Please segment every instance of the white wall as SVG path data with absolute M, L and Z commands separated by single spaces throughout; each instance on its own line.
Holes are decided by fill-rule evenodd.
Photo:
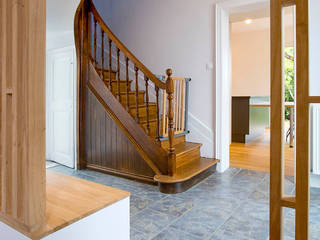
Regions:
M 188 140 L 200 141 L 206 145 L 202 149 L 202 156 L 213 157 L 213 147 L 214 105 L 215 97 L 214 90 L 215 86 L 214 71 L 206 69 L 206 64 L 214 63 L 214 33 L 215 29 L 214 16 L 214 6 L 215 0 L 203 0 L 199 1 L 189 0 L 116 0 L 112 2 L 112 14 L 111 29 L 128 48 L 154 73 L 163 75 L 168 67 L 173 68 L 174 76 L 191 77 L 192 81 L 190 87 L 190 123 L 191 133 Z
M 309 45 L 310 51 L 309 49 L 310 59 L 310 95 L 315 96 L 320 96 L 320 80 L 319 69 L 320 63 L 319 65 L 320 47 L 320 29 L 319 25 L 320 21 L 320 1 L 318 0 L 310 0 L 309 11 L 310 11 L 309 16 L 310 16 L 309 25 L 309 41 L 310 47 Z
M 248 25 L 243 22 L 232 23 L 231 43 L 232 47 L 232 96 L 270 96 L 270 73 L 271 69 L 270 62 L 270 18 L 264 18 L 262 19 L 254 19 L 252 24 Z M 293 46 L 293 27 L 287 25 L 285 35 L 285 46 Z M 286 21 L 292 20 L 290 16 L 286 18 Z
M 106 23 L 110 26 L 111 25 L 112 7 L 112 0 L 93 0 L 95 6 L 98 11 L 103 18 Z
M 320 0 L 310 0 L 310 8 L 309 17 L 310 15 L 309 24 L 309 53 L 310 65 L 309 69 L 310 79 L 310 95 L 315 96 L 320 96 L 320 85 L 319 68 L 320 44 L 320 30 L 319 26 L 320 18 L 319 12 L 320 12 Z M 320 175 L 320 150 L 319 152 L 320 144 L 320 104 L 313 104 L 311 108 L 312 114 L 311 113 L 312 129 L 311 135 L 312 139 L 311 154 L 313 169 L 313 173 Z M 311 185 L 314 186 L 314 178 L 311 178 Z
M 78 6 L 81 0 L 47 0 L 47 50 L 58 49 L 75 45 L 74 38 L 74 16 Z M 99 11 L 103 12 L 105 17 L 104 19 L 108 24 L 111 20 L 111 0 L 93 0 L 94 3 L 98 10 Z
M 264 30 L 248 32 L 234 33 L 231 34 L 232 56 L 232 96 L 270 96 L 270 29 L 264 29 Z
M 47 50 L 56 49 L 60 48 L 74 45 L 74 35 L 73 31 L 74 27 L 74 16 L 77 8 L 79 4 L 80 0 L 47 0 Z

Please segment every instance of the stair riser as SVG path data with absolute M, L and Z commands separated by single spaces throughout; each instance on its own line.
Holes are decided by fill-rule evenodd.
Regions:
M 150 131 L 149 136 L 154 137 L 155 139 L 156 135 L 157 123 L 155 122 L 150 122 L 149 125 Z M 144 124 L 140 124 L 140 125 L 145 131 L 146 133 L 147 131 L 147 125 L 145 122 Z
M 156 106 L 152 105 L 153 106 L 149 106 L 149 117 L 152 118 L 156 118 Z M 146 107 L 139 107 L 139 117 L 145 118 L 147 116 L 147 112 Z M 136 110 L 135 108 L 131 108 L 130 111 L 130 113 L 135 119 L 136 115 Z
M 104 79 L 107 80 L 108 80 L 110 76 L 109 73 L 110 72 L 105 72 L 104 75 Z M 116 79 L 117 75 L 117 73 L 111 73 L 111 79 Z
M 200 158 L 200 145 L 199 147 L 185 152 L 180 154 L 176 156 L 176 164 L 177 168 L 178 168 L 195 160 Z
M 185 136 L 179 136 L 181 137 L 176 137 L 174 140 L 174 145 L 176 145 L 186 141 L 186 140 Z M 169 145 L 169 141 L 167 140 L 163 141 L 161 141 L 161 147 L 165 149 L 168 149 Z
M 118 91 L 118 83 L 116 81 L 112 81 L 111 86 L 112 84 L 112 89 L 113 93 L 117 93 Z M 126 92 L 127 90 L 127 86 L 126 82 L 120 82 L 120 92 Z M 108 80 L 105 80 L 105 82 L 107 86 L 108 87 L 109 87 L 109 83 Z M 129 83 L 129 91 L 131 91 L 131 86 Z
M 129 105 L 135 105 L 136 103 L 136 95 L 134 94 L 129 94 Z M 122 94 L 121 93 L 120 99 L 121 103 L 125 106 L 127 106 L 127 96 Z M 144 103 L 144 93 L 139 93 L 138 100 L 139 105 Z

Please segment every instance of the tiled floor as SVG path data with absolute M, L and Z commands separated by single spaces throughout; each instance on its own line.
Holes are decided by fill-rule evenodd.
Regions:
M 205 180 L 185 193 L 174 195 L 166 195 L 159 192 L 157 187 L 144 184 L 88 170 L 75 172 L 62 166 L 58 166 L 50 169 L 81 178 L 122 189 L 131 192 L 131 240 L 142 240 L 146 239 L 161 240 L 165 239 L 172 240 L 197 240 L 201 239 L 210 240 L 264 240 L 268 239 L 269 209 L 268 204 L 269 174 L 261 172 L 232 168 L 223 174 L 215 173 Z M 320 239 L 320 189 L 311 189 L 310 232 L 310 240 Z M 294 212 L 288 209 L 285 213 L 285 224 L 286 240 L 294 240 Z M 286 193 L 294 193 L 294 186 L 290 181 L 286 181 Z

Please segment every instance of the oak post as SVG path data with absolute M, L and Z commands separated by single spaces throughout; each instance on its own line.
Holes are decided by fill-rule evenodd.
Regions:
M 126 100 L 127 110 L 129 111 L 130 104 L 129 99 L 130 84 L 129 83 L 129 59 L 130 58 L 126 57 Z
M 135 68 L 135 75 L 136 81 L 135 90 L 136 102 L 135 100 L 136 104 L 136 122 L 139 123 L 139 104 L 138 102 L 139 88 L 138 82 L 139 78 L 139 70 L 137 66 L 133 67 Z
M 121 101 L 120 82 L 120 50 L 121 49 L 117 48 L 117 83 L 118 99 L 120 103 Z
M 94 65 L 96 68 L 97 64 L 97 21 L 94 17 Z
M 101 77 L 104 82 L 104 32 L 102 28 L 101 30 Z
M 112 41 L 113 40 L 109 39 L 109 87 L 112 93 L 113 90 L 112 81 Z
M 150 122 L 149 106 L 149 94 L 148 89 L 149 85 L 148 83 L 149 79 L 145 76 L 145 80 L 146 94 L 146 122 L 147 120 L 146 124 L 147 134 L 150 135 L 150 124 L 149 120 Z
M 168 68 L 166 72 L 167 76 L 166 85 L 166 90 L 168 97 L 168 131 L 169 145 L 168 152 L 169 150 L 168 157 L 168 171 L 171 176 L 175 175 L 176 169 L 176 160 L 175 162 L 176 157 L 174 145 L 174 112 L 173 108 L 174 90 L 174 85 L 172 77 L 172 70 Z
M 159 103 L 159 87 L 155 86 L 156 98 L 156 111 L 157 119 L 156 134 L 156 140 L 160 145 L 160 118 Z

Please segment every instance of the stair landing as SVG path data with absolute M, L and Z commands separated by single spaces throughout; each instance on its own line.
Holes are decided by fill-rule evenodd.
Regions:
M 216 170 L 216 165 L 219 161 L 215 159 L 203 158 L 199 158 L 188 163 L 182 166 L 177 168 L 176 174 L 174 176 L 162 175 L 156 175 L 154 178 L 155 181 L 159 183 L 160 191 L 164 193 L 180 193 L 185 191 L 191 187 L 198 183 L 211 174 Z

